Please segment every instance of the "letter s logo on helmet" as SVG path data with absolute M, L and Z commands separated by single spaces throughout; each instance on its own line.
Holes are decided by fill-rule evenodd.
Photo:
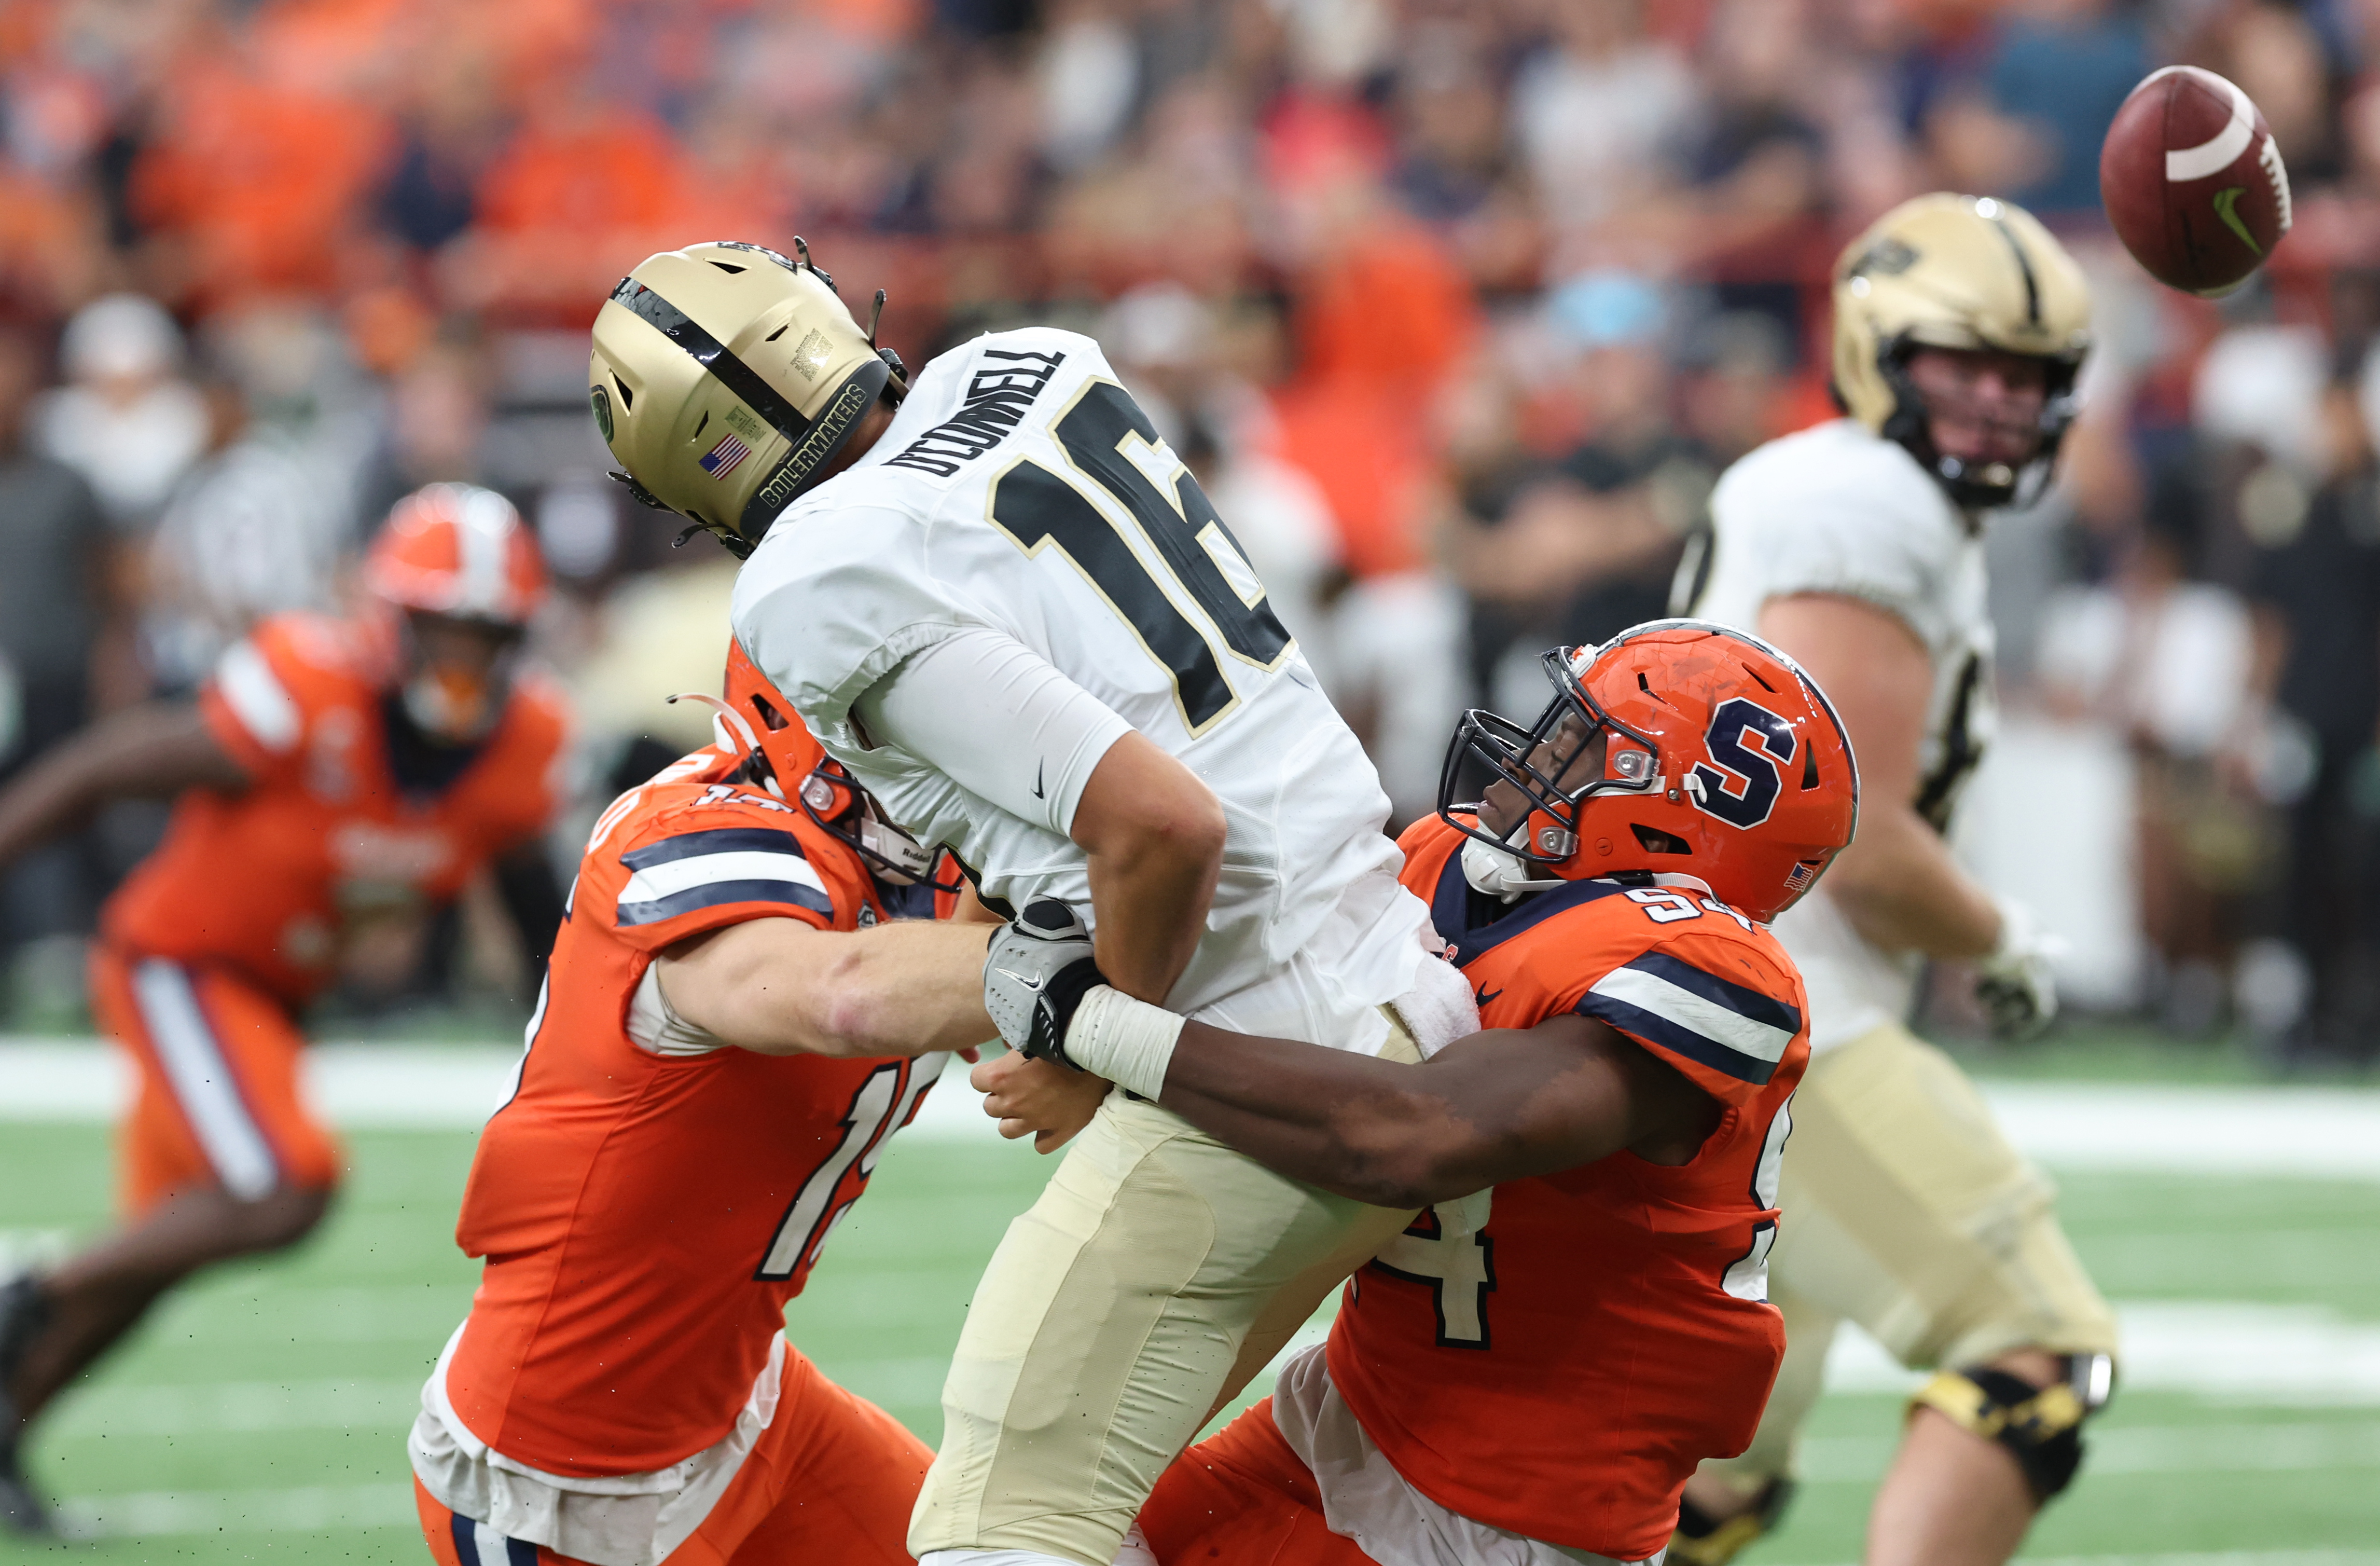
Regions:
M 1793 763 L 1800 747 L 1791 722 L 1747 698 L 1735 698 L 1719 704 L 1706 736 L 1706 747 L 1716 766 L 1698 762 L 1692 774 L 1699 787 L 1690 791 L 1699 808 L 1739 828 L 1749 830 L 1767 821 L 1782 788 L 1782 769 Z
M 1789 657 L 1756 637 L 1707 621 L 1665 620 L 1636 626 L 1599 648 L 1554 649 L 1544 656 L 1554 696 L 1531 726 L 1475 710 L 1459 724 L 1441 779 L 1439 814 L 1473 840 L 1563 880 L 1660 875 L 1662 885 L 1698 883 L 1742 915 L 1766 924 L 1799 899 L 1853 835 L 1859 783 L 1851 739 L 1822 692 Z M 1475 805 L 1454 802 L 1472 765 L 1483 763 L 1490 779 L 1487 799 Z

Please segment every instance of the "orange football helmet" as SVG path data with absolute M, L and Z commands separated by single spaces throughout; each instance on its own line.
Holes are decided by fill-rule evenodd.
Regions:
M 1692 879 L 1744 916 L 1767 924 L 1807 892 L 1854 832 L 1858 798 L 1856 763 L 1849 735 L 1822 692 L 1787 655 L 1750 635 L 1709 622 L 1668 619 L 1637 626 L 1598 648 L 1556 649 L 1543 655 L 1555 695 L 1531 727 L 1475 709 L 1459 724 L 1441 778 L 1439 814 L 1475 841 L 1465 848 L 1465 871 L 1482 890 L 1514 892 L 1553 881 L 1529 879 L 1531 868 L 1564 881 L 1635 872 Z M 1453 797 L 1471 759 L 1485 764 L 1493 778 L 1484 802 L 1456 803 Z
M 792 706 L 751 660 L 738 641 L 731 638 L 724 676 L 724 701 L 719 708 L 727 743 L 744 758 L 753 778 L 780 798 L 797 805 L 813 822 L 848 845 L 881 878 L 899 886 L 931 881 L 940 850 L 922 845 L 883 818 L 875 801 L 837 761 L 827 756 Z M 956 891 L 955 887 L 934 883 L 937 891 Z
M 527 630 L 546 589 L 538 545 L 510 502 L 497 492 L 468 484 L 434 482 L 400 499 L 367 552 L 362 571 L 364 587 L 396 612 L 385 623 L 406 710 L 418 728 L 443 746 L 471 744 L 484 737 L 504 712 Z
M 407 495 L 395 504 L 366 556 L 364 583 L 376 595 L 405 609 L 517 628 L 526 627 L 544 597 L 545 575 L 537 544 L 510 502 L 493 491 L 462 483 L 433 483 Z

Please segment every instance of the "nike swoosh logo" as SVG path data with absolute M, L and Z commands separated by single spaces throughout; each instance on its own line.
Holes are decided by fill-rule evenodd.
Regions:
M 1044 989 L 1044 980 L 1002 967 L 999 971 L 1002 976 L 1032 993 L 1038 994 Z
M 1475 1003 L 1483 1009 L 1500 998 L 1505 991 L 1501 989 L 1490 991 L 1482 987 L 1475 994 Z
M 1046 762 L 1038 762 L 1036 782 L 1033 792 L 1035 799 L 1040 800 L 1045 798 L 1043 784 L 1043 772 Z

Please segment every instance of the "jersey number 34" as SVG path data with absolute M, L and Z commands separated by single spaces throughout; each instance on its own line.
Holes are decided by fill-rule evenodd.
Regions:
M 1054 545 L 1095 587 L 1172 676 L 1184 722 L 1195 737 L 1235 706 L 1238 699 L 1222 668 L 1225 654 L 1269 671 L 1289 652 L 1292 638 L 1271 610 L 1244 554 L 1194 477 L 1162 444 L 1147 416 L 1120 385 L 1095 380 L 1052 424 L 1050 432 L 1076 472 L 1065 475 L 1028 457 L 993 481 L 990 519 L 1030 555 Z M 1152 564 L 1118 531 L 1093 499 L 1091 485 L 1123 507 L 1162 563 Z M 1176 601 L 1185 595 L 1215 629 L 1211 637 Z M 1156 577 L 1160 568 L 1171 578 L 1172 593 Z M 1170 473 L 1164 488 L 1150 468 Z

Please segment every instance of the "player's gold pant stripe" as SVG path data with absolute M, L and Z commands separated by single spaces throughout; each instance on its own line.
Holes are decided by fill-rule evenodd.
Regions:
M 1012 1223 L 972 1301 L 943 1393 L 944 1438 L 911 1522 L 911 1551 L 965 1548 L 1030 1549 L 1106 1566 L 1157 1479 L 1219 1404 L 1285 1342 L 1325 1293 L 1408 1223 L 1413 1216 L 1339 1198 L 1269 1172 L 1155 1106 L 1113 1094 L 1071 1148 L 1036 1205 Z M 1388 1058 L 1417 1060 L 1410 1039 L 1393 1021 Z

